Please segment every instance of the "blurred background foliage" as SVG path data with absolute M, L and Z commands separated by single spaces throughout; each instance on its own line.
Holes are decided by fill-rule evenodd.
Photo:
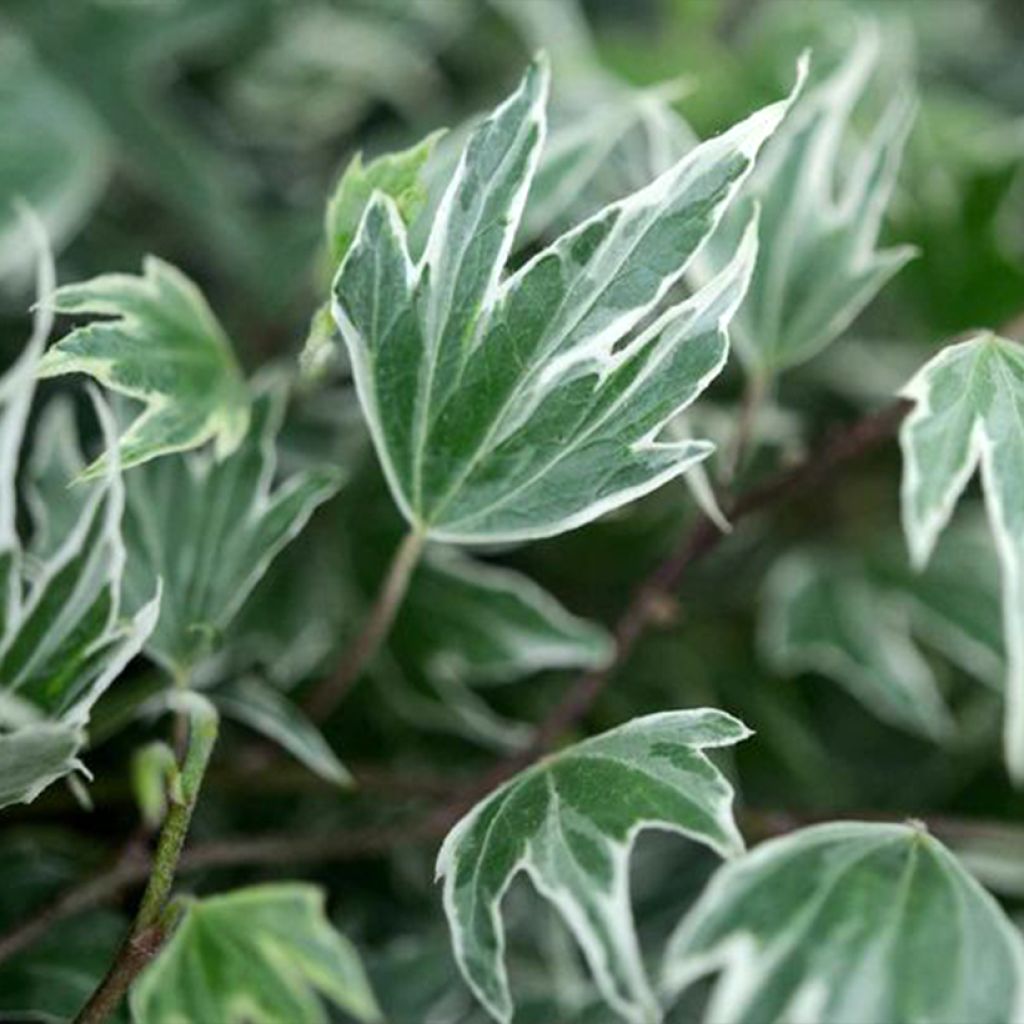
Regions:
M 1024 313 L 1024 10 L 1018 0 L 589 0 L 110 0 L 1 0 L 0 34 L 0 340 L 5 362 L 23 344 L 31 253 L 7 197 L 24 196 L 42 215 L 58 248 L 60 281 L 137 268 L 146 252 L 170 259 L 200 283 L 250 369 L 272 362 L 292 367 L 323 293 L 327 264 L 320 245 L 325 198 L 350 158 L 406 147 L 441 125 L 452 128 L 427 167 L 435 194 L 452 165 L 461 127 L 503 95 L 538 46 L 551 52 L 555 79 L 550 146 L 527 213 L 520 254 L 569 222 L 647 181 L 700 137 L 710 136 L 789 86 L 797 53 L 811 46 L 817 76 L 843 58 L 855 18 L 878 20 L 885 55 L 854 118 L 854 134 L 909 75 L 919 103 L 882 241 L 915 246 L 918 254 L 834 346 L 782 378 L 759 425 L 760 446 L 744 472 L 752 477 L 797 458 L 842 422 L 890 397 L 943 341 L 973 326 L 1002 326 Z M 758 731 L 730 765 L 751 832 L 821 816 L 902 813 L 1020 819 L 1024 802 L 1006 783 L 999 755 L 1001 641 L 995 567 L 968 511 L 925 578 L 911 577 L 898 533 L 898 460 L 895 444 L 816 496 L 745 525 L 698 569 L 603 698 L 590 724 L 602 728 L 659 709 L 711 705 L 732 711 Z M 512 663 L 496 676 L 474 661 L 464 595 L 424 584 L 375 669 L 325 729 L 331 748 L 373 782 L 347 796 L 295 766 L 272 770 L 240 758 L 252 742 L 231 724 L 195 820 L 195 838 L 277 831 L 336 831 L 389 822 L 487 768 L 496 753 L 520 745 L 563 688 L 565 673 Z M 325 460 L 344 465 L 350 481 L 259 585 L 208 671 L 210 683 L 245 674 L 286 690 L 308 685 L 336 662 L 375 588 L 402 526 L 383 485 L 342 366 L 293 403 L 281 444 L 281 472 Z M 408 842 L 385 857 L 331 865 L 283 863 L 260 877 L 311 877 L 329 887 L 331 912 L 364 951 L 389 1020 L 397 1024 L 479 1019 L 455 974 L 431 876 L 432 846 Z M 1 922 L 110 857 L 137 817 L 122 764 L 148 730 L 131 711 L 165 680 L 142 665 L 98 708 L 91 812 L 60 790 L 5 818 L 2 873 L 32 880 L 0 895 Z M 487 554 L 487 561 L 523 571 L 576 615 L 609 624 L 696 509 L 687 488 L 674 483 L 636 505 L 558 540 Z M 516 888 L 510 922 L 521 1021 L 603 1021 L 589 983 L 561 929 Z M 78 920 L 57 945 L 0 969 L 0 1012 L 32 1004 L 60 1018 L 89 990 L 119 929 L 117 907 Z M 656 944 L 698 889 L 712 859 L 678 841 L 642 839 L 633 876 L 644 939 Z M 1023 839 L 1003 832 L 960 844 L 987 881 L 1011 899 L 1024 898 Z M 899 710 L 907 660 L 952 710 L 950 729 L 940 742 Z M 742 383 L 734 365 L 693 415 L 705 433 L 729 436 Z M 200 892 L 251 880 L 252 869 L 190 875 Z M 797 605 L 780 637 L 779 604 L 804 599 L 819 613 L 803 622 Z M 802 565 L 817 573 L 804 594 L 785 583 Z M 840 637 L 846 659 L 839 665 L 816 654 Z

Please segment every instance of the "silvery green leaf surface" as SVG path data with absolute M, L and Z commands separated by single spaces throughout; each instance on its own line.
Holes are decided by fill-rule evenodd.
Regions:
M 738 353 L 752 374 L 770 374 L 806 361 L 832 342 L 913 254 L 912 248 L 875 249 L 881 225 L 892 194 L 914 107 L 906 95 L 896 95 L 876 122 L 869 137 L 852 149 L 843 143 L 847 124 L 877 65 L 881 46 L 879 29 L 867 22 L 839 68 L 799 99 L 748 182 L 742 201 L 731 209 L 710 246 L 706 266 L 721 266 L 745 223 L 747 206 L 760 206 L 760 257 L 747 295 L 734 321 L 733 337 Z
M 130 995 L 133 1018 L 138 1024 L 180 1024 L 203 1021 L 225 1024 L 326 1024 L 329 1019 L 321 997 L 361 1022 L 375 1022 L 381 1018 L 354 945 L 332 927 L 324 913 L 322 892 L 316 887 L 295 882 L 253 886 L 189 903 L 172 938 L 135 984 Z
M 847 1024 L 851 1021 L 898 1021 L 902 1024 L 958 1024 L 965 1021 L 993 1024 L 1023 1019 L 1024 949 L 1020 935 L 994 900 L 964 870 L 953 855 L 919 826 L 849 822 L 811 827 L 766 843 L 720 870 L 671 939 L 665 955 L 664 987 L 675 994 L 706 974 L 719 973 L 704 1019 L 715 1024 L 806 1021 L 810 1024 Z
M 39 376 L 52 377 L 72 373 L 87 373 L 109 389 L 142 402 L 146 410 L 126 429 L 119 442 L 121 465 L 127 469 L 164 454 L 191 449 L 212 440 L 219 459 L 234 450 L 244 437 L 249 417 L 248 394 L 230 342 L 196 285 L 172 266 L 150 255 L 144 260 L 143 275 L 106 274 L 81 283 L 61 286 L 51 299 L 56 310 L 66 314 L 91 314 L 110 318 L 79 327 L 54 344 L 40 362 Z M 100 475 L 106 460 L 100 458 L 85 471 L 87 477 Z
M 688 835 L 724 856 L 735 856 L 744 847 L 731 814 L 732 789 L 702 751 L 735 744 L 750 734 L 744 725 L 722 711 L 700 710 L 651 714 L 559 752 L 510 780 L 479 804 L 448 834 L 438 857 L 438 875 L 444 879 L 444 900 L 457 961 L 468 984 L 493 1017 L 504 1022 L 512 1020 L 513 1004 L 504 962 L 503 898 L 514 876 L 524 871 L 539 893 L 556 908 L 582 949 L 604 999 L 627 1020 L 641 1022 L 660 1020 L 660 1011 L 647 980 L 633 924 L 629 896 L 629 854 L 638 832 L 649 827 Z
M 146 651 L 176 676 L 187 675 L 219 642 L 232 619 L 279 551 L 296 536 L 316 508 L 337 491 L 342 478 L 330 467 L 298 472 L 275 487 L 275 442 L 284 412 L 285 392 L 274 385 L 253 398 L 247 429 L 233 453 L 217 461 L 204 452 L 186 453 L 153 461 L 127 474 L 127 510 L 125 535 L 129 553 L 125 593 L 130 604 L 152 589 L 154 579 L 163 580 L 164 598 L 159 620 Z
M 45 70 L 27 44 L 7 28 L 0 40 L 0 107 L 4 112 L 0 136 L 0 279 L 32 271 L 32 237 L 11 203 L 17 198 L 32 205 L 54 245 L 59 247 L 76 231 L 104 189 L 110 168 L 106 136 L 90 109 Z
M 242 723 L 277 743 L 313 772 L 328 782 L 342 786 L 352 785 L 352 777 L 339 760 L 319 730 L 292 700 L 272 686 L 250 677 L 218 688 L 211 696 L 212 701 L 223 714 Z
M 1024 356 L 1019 345 L 989 333 L 980 333 L 961 343 L 947 347 L 925 365 L 902 391 L 916 405 L 901 427 L 900 442 L 903 455 L 902 506 L 903 526 L 912 560 L 919 569 L 924 567 L 965 486 L 979 464 L 987 512 L 1002 570 L 1002 604 L 1007 666 L 1004 742 L 1007 767 L 1015 781 L 1024 778 L 1024 493 L 1024 481 L 1019 470 L 1024 461 Z
M 761 647 L 768 660 L 786 674 L 813 670 L 837 681 L 873 713 L 895 725 L 937 740 L 948 736 L 953 725 L 931 669 L 910 636 L 907 604 L 874 586 L 857 565 L 811 552 L 795 552 L 780 559 L 771 571 L 762 596 Z
M 755 247 L 749 230 L 731 263 L 695 295 L 655 316 L 668 290 L 678 281 L 748 174 L 758 150 L 782 120 L 790 100 L 770 105 L 726 133 L 699 146 L 647 187 L 598 213 L 507 277 L 501 278 L 543 142 L 547 72 L 542 63 L 531 67 L 512 96 L 474 130 L 432 224 L 424 255 L 416 265 L 409 256 L 405 230 L 392 200 L 377 194 L 333 283 L 334 314 L 349 355 L 361 403 L 394 498 L 409 523 L 436 539 L 463 543 L 547 537 L 579 526 L 660 486 L 708 454 L 707 443 L 664 443 L 659 436 L 666 423 L 694 400 L 720 370 L 727 354 L 726 326 L 746 287 Z
M 53 269 L 43 239 L 37 291 L 39 298 L 31 339 L 17 361 L 0 380 L 0 679 L 0 759 L 4 769 L 0 806 L 33 800 L 47 785 L 81 766 L 76 756 L 85 742 L 85 729 L 92 706 L 134 656 L 153 627 L 159 602 L 158 584 L 141 596 L 135 616 L 124 618 L 120 605 L 124 552 L 121 534 L 123 491 L 116 454 L 110 459 L 103 478 L 93 485 L 74 519 L 46 559 L 25 559 L 16 524 L 18 500 L 15 481 L 25 425 L 34 392 L 38 363 L 53 317 L 44 305 L 53 287 Z M 108 446 L 114 438 L 111 416 L 96 395 L 95 405 Z M 41 231 L 35 221 L 29 221 L 30 230 Z

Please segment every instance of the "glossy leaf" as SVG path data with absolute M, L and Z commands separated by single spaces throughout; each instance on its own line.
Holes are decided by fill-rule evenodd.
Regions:
M 319 995 L 363 1023 L 381 1019 L 354 946 L 331 926 L 324 913 L 322 894 L 316 887 L 297 883 L 264 884 L 189 903 L 175 934 L 131 990 L 132 1017 L 140 1024 L 181 1024 L 198 1020 L 225 1024 L 319 1024 L 329 1019 Z
M 249 425 L 235 452 L 218 462 L 199 452 L 164 458 L 137 469 L 128 475 L 126 538 L 129 554 L 126 593 L 132 602 L 152 588 L 154 579 L 163 580 L 164 598 L 159 622 L 145 649 L 172 673 L 185 676 L 220 642 L 226 628 L 276 555 L 296 536 L 317 506 L 335 493 L 341 476 L 332 469 L 303 470 L 273 488 L 276 461 L 275 442 L 284 412 L 285 394 L 273 387 L 253 400 Z
M 675 994 L 703 975 L 720 971 L 704 1019 L 719 1024 L 738 1022 L 846 1024 L 851 1021 L 898 1021 L 902 1024 L 991 1024 L 1019 1020 L 1024 1012 L 1024 948 L 1019 934 L 996 903 L 944 847 L 918 826 L 850 822 L 811 827 L 765 844 L 720 870 L 669 942 L 665 960 L 665 987 Z
M 804 552 L 786 556 L 772 570 L 763 597 L 762 646 L 769 659 L 785 672 L 816 671 L 841 683 L 868 709 L 893 724 L 937 740 L 949 735 L 952 723 L 929 666 L 910 637 L 907 607 L 892 596 L 874 587 L 854 565 Z
M 902 426 L 900 440 L 903 453 L 902 509 L 904 530 L 913 562 L 922 569 L 970 477 L 979 465 L 988 515 L 1002 569 L 1003 615 L 1007 660 L 1006 711 L 1004 737 L 1007 766 L 1016 781 L 1024 780 L 1024 479 L 1019 471 L 1024 462 L 1024 357 L 1018 344 L 984 332 L 958 344 L 947 347 L 922 368 L 903 391 L 917 404 Z
M 784 116 L 789 100 L 767 107 L 725 134 L 698 147 L 645 189 L 603 210 L 501 281 L 543 138 L 547 75 L 543 64 L 530 68 L 517 91 L 474 131 L 434 220 L 423 258 L 414 266 L 395 203 L 378 193 L 371 202 L 333 285 L 334 313 L 351 360 L 359 397 L 394 498 L 409 522 L 435 539 L 474 542 L 545 537 L 573 528 L 650 491 L 689 468 L 711 450 L 705 442 L 663 443 L 658 436 L 668 420 L 692 402 L 722 367 L 727 351 L 725 328 L 746 287 L 755 248 L 748 232 L 736 258 L 699 293 L 662 313 L 633 336 L 681 276 L 752 167 L 755 154 Z
M 86 373 L 110 389 L 145 403 L 145 412 L 129 426 L 119 441 L 121 464 L 127 469 L 165 454 L 195 448 L 212 439 L 218 459 L 227 456 L 242 442 L 249 416 L 247 392 L 229 340 L 195 284 L 172 266 L 152 256 L 145 258 L 142 277 L 113 273 L 59 288 L 52 299 L 55 309 L 66 314 L 91 314 L 109 317 L 77 328 L 54 345 L 40 363 L 39 376 L 52 377 L 72 373 Z M 106 460 L 99 459 L 86 470 L 86 478 L 101 475 Z
M 892 194 L 913 108 L 906 95 L 895 96 L 853 157 L 843 142 L 847 124 L 879 61 L 881 42 L 877 27 L 867 23 L 838 69 L 799 100 L 746 186 L 743 201 L 731 208 L 710 247 L 708 264 L 719 267 L 729 255 L 753 205 L 761 207 L 761 254 L 746 298 L 734 322 L 733 335 L 738 354 L 753 374 L 773 373 L 808 360 L 840 335 L 887 281 L 913 256 L 912 248 L 876 249 L 881 224 Z
M 508 1022 L 514 1009 L 505 967 L 501 902 L 514 876 L 524 871 L 540 894 L 554 905 L 579 943 L 605 1000 L 629 1021 L 658 1020 L 657 1004 L 647 982 L 633 924 L 629 896 L 629 855 L 637 833 L 650 827 L 693 837 L 725 857 L 737 854 L 743 845 L 731 815 L 732 789 L 702 751 L 737 743 L 750 733 L 740 722 L 721 712 L 703 709 L 646 716 L 557 753 L 512 779 L 475 807 L 448 835 L 438 857 L 438 876 L 444 878 L 444 899 L 458 964 L 476 996 L 497 1020 Z

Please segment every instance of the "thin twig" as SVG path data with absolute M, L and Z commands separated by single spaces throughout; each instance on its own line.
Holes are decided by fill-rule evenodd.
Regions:
M 306 709 L 314 721 L 322 721 L 329 717 L 356 683 L 386 637 L 402 604 L 412 576 L 423 550 L 425 539 L 423 532 L 413 530 L 407 534 L 397 549 L 371 610 L 361 631 L 347 651 L 336 671 L 322 681 L 310 694 L 305 703 Z
M 102 1024 L 116 1011 L 133 981 L 158 951 L 169 929 L 168 902 L 193 812 L 218 731 L 217 713 L 208 701 L 196 694 L 189 694 L 183 704 L 189 711 L 188 745 L 180 775 L 180 794 L 170 805 L 149 870 L 149 877 L 135 920 L 110 969 L 76 1018 L 76 1024 Z

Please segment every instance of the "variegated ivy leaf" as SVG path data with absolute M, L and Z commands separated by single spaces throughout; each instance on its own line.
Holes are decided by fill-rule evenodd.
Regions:
M 551 756 L 512 779 L 475 807 L 448 835 L 438 857 L 438 874 L 444 878 L 444 900 L 458 965 L 473 991 L 496 1020 L 510 1022 L 514 1010 L 505 967 L 501 902 L 514 876 L 524 871 L 540 894 L 555 906 L 581 946 L 602 996 L 629 1021 L 644 1022 L 660 1020 L 660 1010 L 647 982 L 630 910 L 628 869 L 631 846 L 640 830 L 654 828 L 681 833 L 705 844 L 725 857 L 741 852 L 743 843 L 731 815 L 732 789 L 702 751 L 734 744 L 750 734 L 744 725 L 722 711 L 702 710 L 650 714 Z
M 39 376 L 52 377 L 70 373 L 86 373 L 112 390 L 143 402 L 146 410 L 126 429 L 119 442 L 121 463 L 126 469 L 165 454 L 190 449 L 213 440 L 218 459 L 230 454 L 245 436 L 249 415 L 247 390 L 227 336 L 195 284 L 172 266 L 150 255 L 144 260 L 143 275 L 108 274 L 58 289 L 53 298 L 54 309 L 65 314 L 93 314 L 113 318 L 82 325 L 56 343 L 40 362 Z M 102 457 L 86 469 L 86 478 L 102 474 L 105 462 Z
M 333 284 L 334 314 L 348 351 L 363 411 L 395 500 L 411 525 L 435 538 L 464 543 L 545 537 L 579 526 L 656 488 L 707 456 L 706 442 L 665 443 L 659 436 L 666 422 L 692 402 L 721 368 L 727 355 L 725 327 L 744 292 L 755 250 L 749 233 L 732 263 L 695 296 L 655 316 L 664 295 L 680 278 L 752 167 L 757 151 L 785 115 L 789 100 L 769 106 L 725 134 L 698 147 L 646 188 L 606 208 L 501 281 L 541 146 L 548 73 L 542 64 L 530 68 L 517 91 L 473 132 L 437 214 L 421 262 L 411 262 L 404 227 L 392 200 L 376 194 Z
M 363 1023 L 382 1019 L 354 946 L 331 926 L 324 913 L 322 892 L 315 887 L 296 882 L 255 886 L 189 903 L 175 934 L 131 990 L 132 1017 L 139 1024 L 182 1024 L 201 1021 L 222 1024 L 326 1024 L 329 1018 L 319 996 Z
M 761 211 L 761 254 L 746 298 L 734 321 L 733 336 L 739 355 L 752 373 L 769 374 L 806 361 L 834 340 L 914 252 L 906 247 L 876 251 L 877 236 L 893 189 L 913 109 L 906 95 L 896 95 L 854 157 L 844 143 L 845 129 L 852 112 L 866 88 L 879 59 L 880 40 L 877 28 L 865 23 L 842 65 L 799 100 L 750 179 L 742 201 L 732 208 L 709 247 L 707 265 L 719 267 L 730 254 L 745 223 L 749 206 L 758 205 Z
M 235 451 L 218 462 L 201 451 L 157 460 L 135 470 L 127 478 L 126 541 L 130 552 L 125 590 L 130 602 L 151 590 L 154 578 L 163 580 L 164 598 L 158 625 L 147 643 L 147 652 L 177 677 L 187 676 L 221 639 L 226 628 L 278 552 L 301 530 L 316 507 L 338 491 L 340 474 L 329 467 L 299 472 L 274 488 L 275 442 L 284 412 L 285 392 L 272 386 L 253 399 L 248 426 Z
M 961 343 L 947 347 L 922 368 L 902 392 L 917 404 L 901 427 L 900 440 L 903 456 L 902 507 L 903 525 L 912 560 L 919 569 L 924 567 L 964 488 L 979 464 L 987 511 L 1002 569 L 1003 617 L 1007 659 L 1006 706 L 1004 737 L 1006 762 L 1011 775 L 1018 782 L 1024 780 L 1024 479 L 1019 471 L 1024 461 L 1024 355 L 1019 344 L 983 332 Z
M 895 725 L 937 740 L 949 734 L 952 723 L 931 669 L 910 636 L 907 604 L 873 586 L 858 567 L 820 553 L 798 552 L 782 558 L 772 570 L 765 587 L 761 635 L 763 653 L 783 672 L 815 671 L 836 680 L 873 713 Z
M 711 1024 L 806 1022 L 810 1024 L 898 1021 L 902 1024 L 998 1024 L 1023 1018 L 1024 944 L 1002 910 L 945 848 L 919 826 L 849 822 L 808 828 L 765 844 L 743 858 L 722 867 L 670 941 L 665 958 L 665 988 L 675 994 L 706 973 L 721 971 L 704 1018 Z
M 93 704 L 139 650 L 155 623 L 159 600 L 156 585 L 140 598 L 138 614 L 125 621 L 120 608 L 124 554 L 121 533 L 123 494 L 116 454 L 110 459 L 103 479 L 95 484 L 81 504 L 77 516 L 45 558 L 25 560 L 16 527 L 17 497 L 14 480 L 39 359 L 52 320 L 48 311 L 38 309 L 33 336 L 21 357 L 0 381 L 0 713 L 0 763 L 3 767 L 0 806 L 33 800 L 48 784 L 81 766 L 76 757 L 85 742 L 85 728 Z M 40 295 L 45 298 L 53 286 L 52 266 L 44 259 L 40 275 Z M 96 407 L 109 445 L 114 437 L 111 417 L 97 397 Z

